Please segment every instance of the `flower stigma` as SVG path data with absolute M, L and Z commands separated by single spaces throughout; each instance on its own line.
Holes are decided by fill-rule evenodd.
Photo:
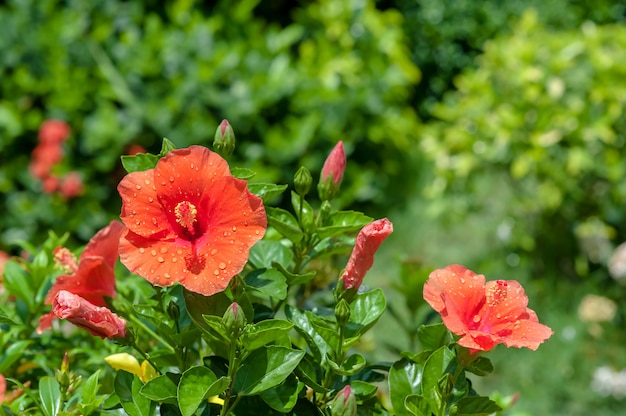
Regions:
M 195 229 L 194 227 L 197 221 L 197 210 L 194 205 L 187 201 L 182 201 L 177 204 L 174 211 L 177 223 L 186 229 L 188 233 L 192 236 L 195 234 Z

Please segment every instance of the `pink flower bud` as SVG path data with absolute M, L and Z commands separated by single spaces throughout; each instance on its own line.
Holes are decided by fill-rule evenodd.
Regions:
M 78 196 L 84 192 L 84 186 L 80 174 L 77 172 L 70 172 L 62 179 L 59 187 L 59 191 L 64 197 L 69 199 Z
M 322 200 L 329 200 L 333 198 L 338 191 L 345 172 L 346 162 L 346 157 L 344 149 L 343 142 L 339 141 L 326 159 L 322 169 L 320 180 L 318 186 L 318 192 Z
M 96 306 L 79 296 L 64 290 L 60 290 L 54 299 L 53 304 L 52 313 L 61 319 L 65 319 L 77 326 L 88 330 L 92 335 L 104 338 L 124 338 L 126 335 L 126 321 L 115 314 L 105 307 L 100 307 Z
M 356 397 L 350 385 L 346 385 L 336 396 L 331 405 L 331 416 L 355 416 L 357 413 L 357 406 Z
M 363 227 L 357 236 L 356 243 L 341 279 L 343 281 L 344 289 L 359 288 L 364 277 L 373 264 L 374 256 L 380 245 L 393 231 L 393 225 L 386 217 L 372 222 Z

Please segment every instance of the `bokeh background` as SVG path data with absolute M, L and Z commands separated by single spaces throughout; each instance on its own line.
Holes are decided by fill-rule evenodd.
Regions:
M 193 144 L 210 145 L 218 123 L 226 117 L 234 128 L 238 142 L 230 163 L 256 170 L 254 181 L 292 182 L 293 173 L 303 164 L 317 176 L 326 155 L 338 140 L 344 140 L 349 164 L 336 207 L 363 210 L 373 217 L 390 217 L 397 230 L 384 244 L 366 284 L 385 287 L 391 309 L 386 321 L 364 346 L 376 360 L 417 348 L 413 334 L 416 324 L 432 319 L 421 299 L 421 285 L 431 269 L 458 262 L 492 279 L 518 279 L 526 286 L 531 306 L 556 334 L 536 351 L 498 349 L 492 354 L 497 372 L 473 383 L 480 393 L 521 394 L 510 415 L 617 415 L 624 406 L 626 393 L 626 249 L 617 249 L 626 236 L 626 6 L 622 1 L 598 0 L 406 0 L 232 1 L 8 0 L 0 3 L 0 249 L 15 254 L 17 240 L 40 244 L 50 229 L 60 234 L 68 231 L 76 245 L 85 242 L 120 211 L 116 186 L 123 174 L 119 157 L 140 147 L 157 154 L 164 136 L 180 148 Z M 42 122 L 51 119 L 64 120 L 72 129 L 61 160 L 52 170 L 57 177 L 77 172 L 84 187 L 76 197 L 49 190 L 29 169 Z

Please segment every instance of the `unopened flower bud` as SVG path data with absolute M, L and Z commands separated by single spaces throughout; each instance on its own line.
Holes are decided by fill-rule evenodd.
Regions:
M 355 416 L 357 413 L 357 408 L 356 397 L 354 393 L 349 385 L 347 385 L 339 392 L 333 401 L 331 405 L 331 416 Z
M 215 135 L 213 145 L 214 151 L 223 157 L 226 158 L 232 154 L 235 148 L 235 141 L 236 143 L 234 132 L 231 126 L 225 118 L 218 127 Z
M 227 310 L 224 315 L 222 319 L 222 323 L 228 334 L 231 339 L 236 339 L 246 324 L 246 318 L 244 313 L 236 302 L 233 302 Z
M 342 327 L 347 323 L 350 317 L 350 308 L 349 304 L 346 300 L 342 298 L 338 302 L 335 307 L 335 315 L 338 325 Z
M 343 142 L 339 141 L 326 159 L 321 172 L 320 180 L 318 184 L 318 192 L 319 196 L 322 201 L 331 200 L 338 192 L 344 173 L 346 165 L 346 157 L 344 149 Z
M 309 170 L 305 167 L 301 166 L 296 173 L 294 177 L 294 186 L 297 194 L 303 197 L 307 195 L 309 191 L 312 184 L 312 176 Z

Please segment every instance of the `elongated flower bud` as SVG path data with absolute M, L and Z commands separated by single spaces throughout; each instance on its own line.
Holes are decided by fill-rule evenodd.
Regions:
M 342 179 L 345 171 L 346 163 L 346 157 L 344 149 L 343 142 L 339 141 L 326 159 L 321 172 L 320 180 L 318 184 L 318 193 L 322 201 L 331 200 L 336 195 L 339 190 Z
M 301 166 L 296 173 L 294 177 L 294 186 L 297 194 L 303 197 L 307 195 L 309 191 L 313 181 L 312 176 L 309 170 L 305 167 Z
M 352 289 L 358 290 L 365 275 L 372 266 L 374 260 L 374 256 L 380 245 L 393 231 L 393 224 L 386 218 L 371 222 L 362 228 L 357 237 L 356 243 L 341 279 L 345 290 Z
M 331 416 L 355 416 L 357 412 L 357 408 L 356 397 L 354 393 L 349 385 L 347 385 L 339 392 L 333 401 L 331 407 Z

